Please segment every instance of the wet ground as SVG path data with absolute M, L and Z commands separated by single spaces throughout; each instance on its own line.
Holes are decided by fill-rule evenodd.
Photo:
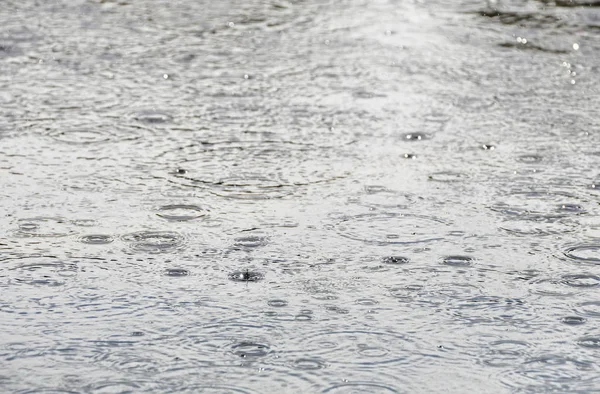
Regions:
M 0 391 L 23 393 L 95 392 L 251 393 L 600 392 L 600 143 L 599 125 L 600 3 L 593 1 L 491 1 L 295 0 L 250 1 L 2 0 L 0 20 Z

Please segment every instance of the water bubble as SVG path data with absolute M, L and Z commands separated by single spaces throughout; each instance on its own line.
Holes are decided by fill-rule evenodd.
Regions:
M 579 50 L 580 47 L 578 43 L 573 43 L 573 48 L 575 51 Z
M 403 157 L 406 159 L 416 159 L 418 155 L 410 153 L 405 153 Z
M 480 147 L 484 150 L 487 150 L 492 151 L 490 150 L 494 150 L 497 148 L 493 145 L 489 144 L 484 144 Z

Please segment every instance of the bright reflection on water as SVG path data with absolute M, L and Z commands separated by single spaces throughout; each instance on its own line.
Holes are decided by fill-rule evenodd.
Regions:
M 74 392 L 259 393 L 600 392 L 600 185 L 599 56 L 600 7 L 593 1 L 537 1 L 257 0 L 243 1 L 3 0 L 0 9 L 0 327 L 0 392 Z

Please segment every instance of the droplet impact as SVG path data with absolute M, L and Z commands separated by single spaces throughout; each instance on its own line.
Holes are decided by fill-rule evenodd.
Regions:
M 123 240 L 130 243 L 130 247 L 133 251 L 151 253 L 166 253 L 181 249 L 184 245 L 184 240 L 182 236 L 175 232 L 163 231 L 143 231 L 140 232 L 128 234 L 122 237 Z
M 473 257 L 458 255 L 451 255 L 453 256 L 448 256 L 443 258 L 443 264 L 451 266 L 460 267 L 468 267 L 473 265 L 474 261 Z
M 274 299 L 276 300 L 270 300 L 268 301 L 268 305 L 272 307 L 276 307 L 279 308 L 284 307 L 288 305 L 288 302 L 284 300 Z
M 263 344 L 251 342 L 242 342 L 232 346 L 232 353 L 242 358 L 257 358 L 266 356 L 270 350 L 269 346 Z
M 294 360 L 293 364 L 293 368 L 304 370 L 315 370 L 322 369 L 326 367 L 326 363 L 322 360 L 311 358 L 302 358 Z
M 90 234 L 92 235 L 88 235 L 82 236 L 79 241 L 85 244 L 98 245 L 113 243 L 112 242 L 114 241 L 114 237 L 113 237 L 109 235 L 95 234 Z
M 423 133 L 421 133 L 415 132 L 417 133 L 408 133 L 403 136 L 403 139 L 407 141 L 418 141 L 425 140 L 429 138 L 429 136 Z
M 539 162 L 543 161 L 543 157 L 538 155 L 521 155 L 516 158 L 517 161 L 522 163 L 531 164 L 539 163 Z
M 565 324 L 572 325 L 580 325 L 585 323 L 586 321 L 586 319 L 581 317 L 575 316 L 566 316 L 561 319 L 561 322 Z
M 170 268 L 172 269 L 167 269 L 165 273 L 166 276 L 177 277 L 188 276 L 190 275 L 190 271 L 184 269 L 176 268 Z
M 387 256 L 382 259 L 382 262 L 387 264 L 391 264 L 400 265 L 409 263 L 410 260 L 408 258 L 400 256 Z
M 244 271 L 236 271 L 229 274 L 229 279 L 236 282 L 256 282 L 262 280 L 264 277 L 264 275 L 260 273 L 255 271 L 246 270 Z
M 597 265 L 600 264 L 600 245 L 580 245 L 578 246 L 574 246 L 569 248 L 564 252 L 565 256 L 577 262 Z
M 571 287 L 578 287 L 583 288 L 596 287 L 600 286 L 600 277 L 592 275 L 578 274 L 571 275 L 566 275 L 562 277 L 561 283 Z
M 159 213 L 156 215 L 170 221 L 188 221 L 198 219 L 208 214 L 208 211 L 194 205 L 175 204 L 173 205 L 166 205 L 159 208 Z
M 268 238 L 264 236 L 254 235 L 247 235 L 249 236 L 239 237 L 234 240 L 234 246 L 241 248 L 250 248 L 248 249 L 260 247 L 266 245 L 268 242 Z
M 577 344 L 580 346 L 588 348 L 600 349 L 600 336 L 587 336 L 589 337 L 584 337 L 577 340 Z

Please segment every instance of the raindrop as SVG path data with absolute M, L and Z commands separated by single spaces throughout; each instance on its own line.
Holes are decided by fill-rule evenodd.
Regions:
M 232 346 L 232 353 L 242 358 L 254 358 L 263 357 L 268 354 L 270 349 L 269 346 L 263 344 L 251 342 L 242 342 Z
M 466 267 L 470 266 L 474 263 L 474 259 L 472 257 L 459 255 L 455 255 L 451 256 L 448 256 L 443 258 L 443 264 L 451 266 L 462 267 Z
M 278 307 L 276 308 L 284 307 L 288 305 L 288 302 L 284 300 L 276 299 L 274 300 L 270 300 L 268 301 L 268 305 L 272 307 Z
M 264 275 L 258 272 L 247 270 L 243 271 L 236 271 L 229 274 L 229 279 L 236 282 L 256 282 L 262 280 L 264 277 Z
M 170 268 L 172 269 L 167 269 L 165 273 L 166 276 L 176 277 L 189 276 L 190 274 L 191 273 L 187 270 L 178 268 Z
M 391 264 L 400 265 L 409 263 L 410 260 L 408 258 L 400 256 L 387 256 L 382 259 L 382 262 L 387 264 Z
M 565 324 L 572 325 L 580 325 L 585 323 L 586 321 L 586 319 L 581 317 L 575 316 L 566 316 L 561 319 L 561 322 Z
M 200 218 L 207 215 L 208 211 L 197 206 L 191 205 L 176 204 L 174 205 L 166 205 L 159 208 L 160 213 L 157 213 L 157 216 L 172 221 L 188 221 Z
M 600 336 L 591 336 L 587 337 L 584 337 L 577 340 L 577 344 L 580 346 L 588 348 L 600 349 Z
M 108 235 L 96 234 L 91 234 L 93 235 L 88 235 L 82 236 L 79 241 L 85 244 L 90 244 L 94 245 L 107 244 L 111 243 L 115 240 L 112 236 Z
M 418 133 L 409 133 L 405 134 L 403 139 L 409 141 L 418 141 L 425 140 L 429 138 L 426 134 L 416 132 Z

